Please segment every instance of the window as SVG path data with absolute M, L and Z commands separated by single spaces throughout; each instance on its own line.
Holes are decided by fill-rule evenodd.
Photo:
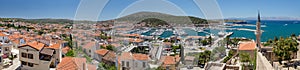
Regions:
M 28 63 L 28 66 L 33 67 L 33 63 Z
M 31 59 L 33 59 L 33 54 L 28 54 L 28 58 Z
M 21 61 L 22 66 L 23 65 L 27 65 L 27 62 Z
M 22 53 L 22 55 L 21 56 L 25 58 L 27 58 L 27 54 L 26 53 Z
M 5 51 L 9 51 L 9 48 L 7 47 L 6 46 Z
M 128 63 L 127 61 L 126 66 L 129 67 L 129 62 Z
M 123 64 L 125 64 L 123 60 L 122 63 L 122 67 L 126 66 Z
M 56 54 L 56 52 L 55 50 L 53 54 Z
M 91 53 L 91 50 L 89 50 L 89 53 Z

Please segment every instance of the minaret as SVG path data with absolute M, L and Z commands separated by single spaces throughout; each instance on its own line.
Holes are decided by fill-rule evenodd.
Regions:
M 256 30 L 255 35 L 256 33 L 256 39 L 257 47 L 261 48 L 260 44 L 261 46 L 261 32 L 262 34 L 261 30 L 261 26 L 260 13 L 258 11 L 258 16 L 256 26 Z

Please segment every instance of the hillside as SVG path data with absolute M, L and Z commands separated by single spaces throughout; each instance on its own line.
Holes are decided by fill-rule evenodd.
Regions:
M 117 21 L 122 21 L 137 22 L 141 21 L 148 18 L 154 18 L 162 20 L 167 22 L 168 23 L 184 24 L 190 23 L 197 24 L 208 24 L 207 20 L 200 18 L 189 16 L 177 16 L 166 14 L 154 12 L 139 12 L 137 13 L 131 14 L 120 18 L 114 19 Z

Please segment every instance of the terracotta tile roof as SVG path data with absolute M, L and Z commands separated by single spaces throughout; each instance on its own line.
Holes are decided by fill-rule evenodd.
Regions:
M 88 64 L 87 66 L 88 70 L 97 70 L 96 67 L 96 65 L 94 65 Z
M 103 56 L 109 52 L 109 50 L 103 49 L 99 49 L 101 50 L 97 50 L 94 52 L 100 55 Z
M 26 44 L 19 46 L 20 47 L 29 46 L 37 50 L 41 50 L 44 46 L 45 44 L 37 42 L 38 41 L 32 41 L 34 42 L 30 42 Z
M 17 40 L 12 40 L 12 42 L 16 44 L 20 44 L 20 40 L 16 39 Z
M 175 57 L 171 56 L 165 56 L 164 59 L 163 64 L 165 65 L 169 65 L 176 64 L 175 59 Z
M 7 35 L 1 32 L 0 31 L 0 36 L 7 36 Z
M 129 60 L 133 59 L 133 58 L 130 52 L 122 52 L 121 56 L 120 57 L 120 58 L 125 60 Z
M 92 48 L 92 46 L 94 46 L 96 42 L 89 42 L 82 47 L 84 48 Z
M 143 60 L 144 61 L 149 60 L 149 56 L 145 54 L 133 54 L 133 58 L 136 60 Z
M 243 42 L 239 44 L 239 50 L 255 50 L 256 46 L 256 43 L 254 42 Z
M 57 44 L 54 44 L 46 48 L 60 49 L 61 45 L 60 43 L 55 43 Z
M 80 70 L 85 69 L 84 67 L 83 69 L 84 65 L 88 65 L 86 63 L 86 59 L 84 58 L 68 57 L 64 57 L 62 60 L 57 66 L 56 70 Z
M 103 58 L 103 60 L 114 62 L 115 62 L 116 58 L 116 56 L 115 52 L 111 51 L 109 51 Z

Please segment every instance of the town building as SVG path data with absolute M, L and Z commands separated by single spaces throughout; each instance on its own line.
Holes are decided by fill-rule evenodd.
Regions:
M 148 62 L 150 61 L 150 57 L 148 55 L 144 54 L 138 54 L 140 53 L 133 54 L 129 52 L 123 52 L 119 57 L 120 66 L 119 64 L 120 67 L 121 65 L 120 69 L 123 70 L 144 70 L 148 68 L 149 68 Z
M 22 45 L 18 47 L 19 49 L 19 59 L 21 63 L 20 67 L 21 67 L 22 70 L 49 70 L 51 68 L 55 68 L 58 63 L 60 62 L 61 58 L 61 52 L 60 48 L 61 48 L 60 44 L 51 46 L 50 47 L 45 45 L 46 44 L 41 43 L 37 41 L 33 41 L 26 44 Z

